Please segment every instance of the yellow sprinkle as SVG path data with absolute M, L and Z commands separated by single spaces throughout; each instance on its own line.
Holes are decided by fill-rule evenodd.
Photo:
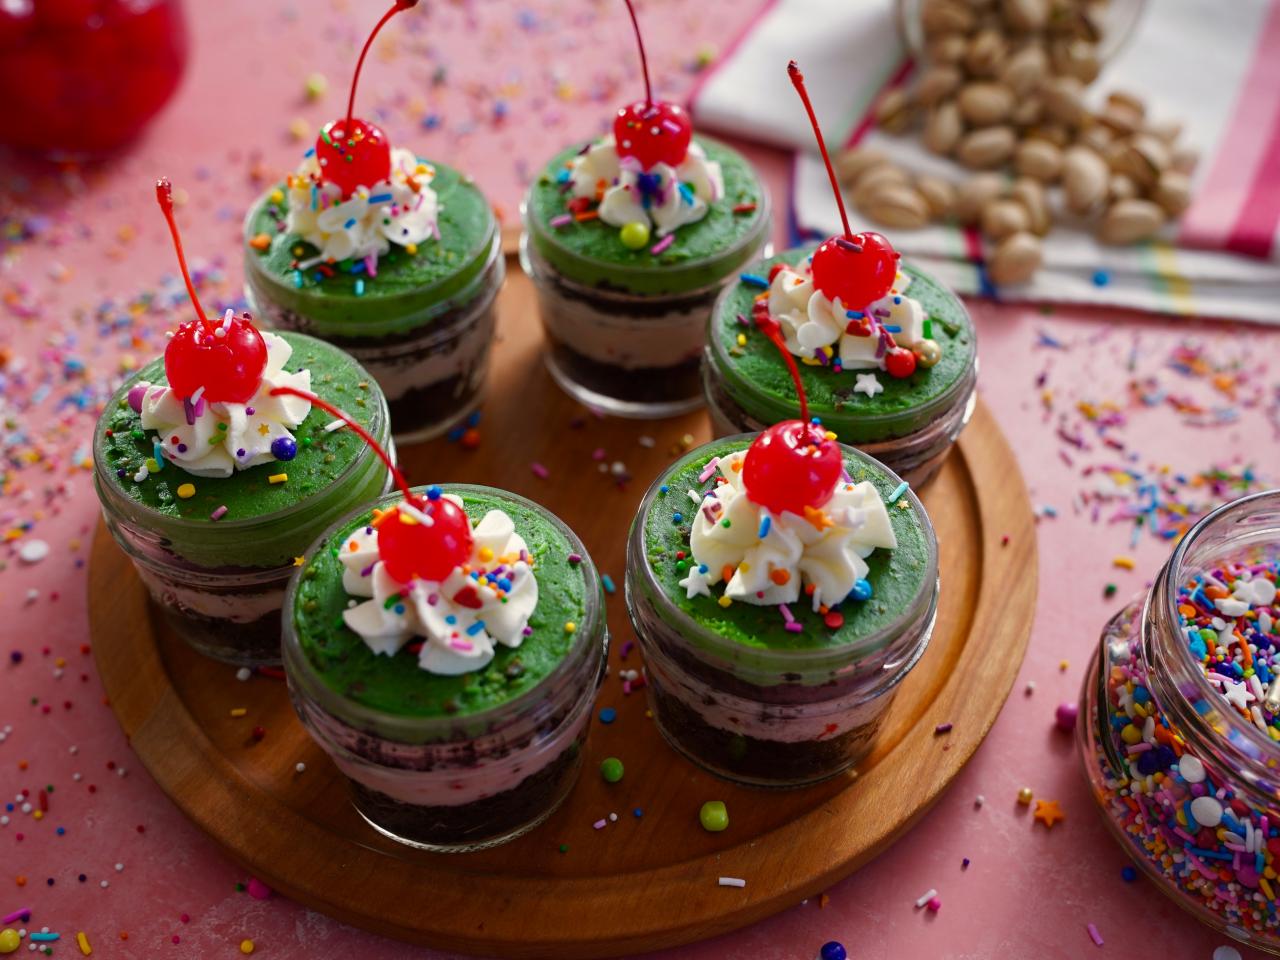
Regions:
M 744 573 L 749 572 L 750 568 L 750 564 L 744 561 L 739 564 L 739 569 Z
M 269 194 L 269 201 L 274 204 L 281 204 L 284 200 L 284 193 L 278 187 Z
M 286 482 L 288 479 L 287 473 L 281 473 L 277 474 L 271 475 L 268 478 L 270 484 L 277 484 Z
M 719 606 L 726 608 L 730 606 L 732 602 L 731 598 L 727 596 L 722 595 L 718 600 Z
M 43 820 L 44 812 L 38 809 L 32 813 L 33 818 L 37 820 Z
M 407 253 L 412 256 L 417 254 L 418 250 L 418 247 L 416 243 L 407 243 L 404 248 Z
M 157 473 L 161 468 L 157 460 L 153 458 L 146 458 L 145 465 L 149 473 Z
M 76 934 L 76 942 L 82 954 L 88 956 L 92 954 L 92 948 L 85 933 L 81 931 Z
M 247 715 L 247 708 L 239 707 L 241 708 L 232 708 L 229 712 L 230 716 L 238 718 Z
M 305 88 L 305 92 L 308 99 L 315 100 L 320 99 L 326 92 L 328 87 L 327 78 L 322 74 L 317 72 L 309 75 L 306 80 Z
M 828 430 L 824 434 L 825 439 L 832 441 L 837 440 L 837 434 L 833 431 Z
M 565 632 L 571 634 L 575 632 L 577 628 L 576 624 L 572 621 L 565 622 L 564 628 Z
M 1119 555 L 1113 558 L 1113 566 L 1128 570 L 1133 570 L 1136 565 L 1134 558 L 1124 555 Z
M 239 948 L 242 954 L 252 954 L 255 948 L 254 942 L 250 939 L 245 939 L 240 944 Z
M 1059 669 L 1062 673 L 1069 669 L 1069 662 L 1065 659 L 1060 661 L 1059 665 Z
M 739 346 L 746 346 L 747 340 L 745 334 L 739 333 L 736 338 L 737 344 Z
M 303 140 L 307 139 L 309 135 L 313 135 L 311 126 L 303 117 L 296 117 L 290 123 L 288 128 L 290 136 L 296 140 Z
M 305 562 L 305 558 L 302 556 L 297 556 L 293 558 L 293 565 L 296 567 L 302 567 Z
M 494 556 L 492 549 L 487 547 L 482 547 L 479 551 L 479 556 L 480 560 L 487 563 L 492 560 L 493 560 Z

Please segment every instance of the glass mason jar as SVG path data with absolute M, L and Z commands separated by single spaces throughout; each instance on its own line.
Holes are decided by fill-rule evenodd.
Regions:
M 648 511 L 661 486 L 662 476 L 647 491 L 628 538 L 625 592 L 627 607 L 643 653 L 650 704 L 658 729 L 673 748 L 703 769 L 730 781 L 757 787 L 799 787 L 826 780 L 852 767 L 868 752 L 900 684 L 925 652 L 935 623 L 939 591 L 937 543 L 933 528 L 918 498 L 909 490 L 905 493 L 923 528 L 927 550 L 927 569 L 919 591 L 894 620 L 879 631 L 844 645 L 810 649 L 747 648 L 695 619 L 672 602 L 658 580 L 647 556 L 645 531 Z M 844 455 L 868 459 L 862 453 L 842 445 Z M 696 456 L 696 450 L 673 466 L 673 471 Z
M 1112 834 L 1158 888 L 1203 922 L 1254 947 L 1280 955 L 1280 915 L 1276 895 L 1280 888 L 1273 860 L 1280 851 L 1280 743 L 1235 710 L 1211 681 L 1180 625 L 1178 590 L 1199 573 L 1275 560 L 1280 539 L 1280 489 L 1248 496 L 1222 507 L 1202 519 L 1183 538 L 1145 596 L 1136 597 L 1105 626 L 1097 655 L 1083 682 L 1076 743 L 1093 792 Z
M 580 771 L 593 703 L 606 671 L 609 639 L 600 577 L 581 542 L 569 528 L 541 507 L 517 495 L 480 486 L 448 484 L 445 492 L 496 496 L 539 512 L 581 557 L 587 607 L 565 658 L 537 686 L 498 706 L 472 714 L 441 717 L 402 716 L 358 704 L 327 685 L 303 650 L 292 614 L 284 618 L 284 659 L 291 699 L 304 726 L 348 780 L 353 803 L 360 815 L 379 833 L 409 846 L 440 852 L 464 852 L 498 845 L 528 832 L 549 817 L 570 793 Z M 401 498 L 394 493 L 373 504 L 366 504 L 332 525 L 308 551 L 311 556 L 374 506 L 388 507 Z M 302 577 L 301 572 L 289 586 L 283 608 L 293 611 Z
M 318 337 L 350 353 L 372 374 L 386 396 L 394 435 L 402 444 L 427 440 L 464 421 L 481 404 L 496 325 L 496 299 L 505 278 L 506 264 L 496 223 L 471 273 L 456 291 L 434 300 L 430 289 L 413 288 L 402 298 L 386 298 L 378 315 L 350 316 L 341 305 L 334 310 L 323 307 L 321 298 L 296 288 L 292 283 L 263 269 L 263 258 L 247 249 L 245 260 L 246 296 L 252 312 L 271 328 L 298 331 Z M 246 221 L 246 236 L 258 209 L 255 205 Z
M 295 569 L 294 561 L 336 517 L 384 493 L 389 483 L 386 468 L 372 450 L 364 446 L 338 478 L 286 509 L 245 519 L 195 520 L 162 513 L 128 496 L 116 481 L 114 466 L 95 454 L 94 482 L 107 528 L 133 564 L 171 630 L 201 654 L 242 667 L 280 663 L 281 611 L 288 582 Z M 380 395 L 369 424 L 371 432 L 395 459 L 385 402 Z M 95 433 L 94 452 L 102 450 L 108 417 L 100 417 Z M 110 401 L 111 407 L 121 403 L 127 395 L 132 379 Z M 227 563 L 227 557 L 252 557 L 252 563 Z
M 1062 34 L 1079 37 L 1094 44 L 1094 54 L 1099 62 L 1105 62 L 1114 57 L 1134 33 L 1146 6 L 1146 0 L 1103 0 L 1103 2 L 1080 3 L 1079 7 L 1088 9 L 1088 17 L 1063 18 Z M 895 13 L 899 33 L 908 53 L 921 61 L 928 62 L 929 42 L 940 34 L 955 32 L 951 17 L 939 17 L 938 27 L 931 28 L 928 8 L 940 0 L 897 0 Z
M 588 406 L 622 417 L 651 418 L 674 416 L 702 406 L 699 371 L 708 314 L 724 286 L 746 264 L 767 254 L 771 221 L 767 191 L 760 190 L 755 228 L 713 257 L 642 269 L 595 260 L 570 251 L 558 241 L 553 230 L 531 215 L 531 195 L 520 205 L 524 229 L 520 246 L 520 263 L 537 288 L 539 312 L 547 339 L 545 363 L 559 387 Z M 637 292 L 658 284 L 661 292 Z M 585 282 L 583 277 L 601 277 L 597 282 Z
M 934 476 L 972 416 L 975 406 L 978 362 L 976 356 L 967 373 L 933 403 L 910 414 L 925 425 L 899 436 L 853 443 L 858 449 L 882 463 L 918 490 Z M 734 375 L 718 338 L 709 337 L 702 369 L 702 382 L 714 436 L 723 437 L 745 432 L 760 432 L 777 421 L 797 417 L 799 408 L 785 410 L 769 402 L 748 379 Z M 857 418 L 859 432 L 865 430 L 871 433 L 895 430 L 894 421 L 903 422 L 902 414 Z M 758 394 L 756 410 L 767 419 L 751 414 L 729 391 L 736 390 L 744 399 L 754 393 Z M 838 417 L 822 412 L 821 419 L 843 439 L 850 437 L 841 428 Z

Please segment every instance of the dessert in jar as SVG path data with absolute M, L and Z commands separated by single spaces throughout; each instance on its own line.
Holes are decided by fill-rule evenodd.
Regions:
M 420 158 L 409 148 L 392 146 L 379 126 L 352 115 L 360 67 L 377 31 L 394 13 L 414 6 L 417 0 L 399 0 L 376 25 L 359 57 L 345 117 L 327 124 L 296 170 L 257 199 L 244 222 L 246 292 L 251 306 L 269 326 L 313 334 L 350 352 L 375 376 L 388 400 L 394 434 L 401 441 L 427 439 L 464 420 L 481 402 L 496 321 L 495 300 L 505 275 L 498 225 L 491 206 L 470 178 L 445 164 Z
M 296 558 L 335 518 L 386 491 L 386 473 L 358 437 L 305 400 L 272 395 L 279 386 L 305 387 L 352 408 L 363 427 L 385 441 L 389 437 L 386 405 L 376 384 L 350 355 L 303 334 L 259 332 L 247 314 L 208 318 L 199 304 L 177 239 L 168 181 L 159 181 L 156 192 L 173 231 L 179 261 L 197 317 L 175 330 L 162 357 L 147 365 L 121 387 L 102 412 L 94 436 L 94 478 L 107 526 L 132 563 L 173 630 L 201 653 L 239 665 L 269 664 L 280 660 L 281 607 Z
M 972 414 L 976 398 L 977 361 L 975 331 L 965 307 L 951 291 L 925 273 L 901 261 L 888 240 L 876 233 L 851 234 L 834 173 L 832 180 L 846 233 L 817 245 L 795 248 L 754 264 L 724 290 L 711 314 L 703 367 L 703 385 L 714 428 L 718 435 L 758 430 L 797 413 L 788 373 L 769 340 L 756 329 L 762 317 L 781 325 L 788 352 L 798 359 L 813 414 L 842 440 L 873 456 L 918 487 L 934 474 Z M 802 76 L 793 61 L 789 70 L 808 107 Z M 814 127 L 824 158 L 827 153 L 815 120 Z
M 768 194 L 743 156 L 711 138 L 694 137 L 690 119 L 678 105 L 653 99 L 641 43 L 646 97 L 618 110 L 610 134 L 583 146 L 575 145 L 554 156 L 530 188 L 522 206 L 521 263 L 537 288 L 540 313 L 547 341 L 545 360 L 560 387 L 587 405 L 622 416 L 657 417 L 688 411 L 702 404 L 698 370 L 708 316 L 720 290 L 746 264 L 765 251 L 770 226 Z M 640 29 L 631 10 L 638 43 Z
M 760 433 L 713 441 L 684 456 L 654 482 L 642 502 L 627 544 L 626 600 L 643 651 L 653 718 L 670 745 L 705 769 L 733 781 L 760 786 L 799 786 L 832 777 L 851 767 L 868 751 L 900 683 L 924 653 L 935 619 L 939 586 L 937 546 L 932 526 L 918 498 L 891 471 L 808 420 L 801 386 L 801 419 L 781 422 Z
M 1146 594 L 1133 600 L 1105 626 L 1097 655 L 1083 683 L 1076 738 L 1084 768 L 1105 821 L 1120 844 L 1160 890 L 1203 922 L 1263 950 L 1280 955 L 1280 883 L 1275 864 L 1280 851 L 1280 647 L 1277 581 L 1280 577 L 1280 491 L 1270 490 L 1237 500 L 1204 517 L 1184 536 Z
M 301 721 L 350 782 L 353 804 L 374 829 L 403 843 L 430 850 L 457 851 L 491 847 L 533 829 L 563 801 L 579 774 L 594 696 L 604 675 L 608 639 L 600 580 L 582 544 L 564 524 L 537 504 L 498 489 L 466 485 L 408 489 L 397 473 L 400 491 L 339 519 L 311 548 L 286 597 L 284 652 L 290 693 Z

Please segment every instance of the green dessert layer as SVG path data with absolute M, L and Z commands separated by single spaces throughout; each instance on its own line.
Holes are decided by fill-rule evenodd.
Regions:
M 965 307 L 949 289 L 925 273 L 904 262 L 902 269 L 912 280 L 904 294 L 920 302 L 931 327 L 932 338 L 942 347 L 941 359 L 932 369 L 919 366 L 909 378 L 895 379 L 885 371 L 843 370 L 797 361 L 811 413 L 847 443 L 864 443 L 904 436 L 930 424 L 949 404 L 974 365 L 977 344 L 973 326 Z M 742 282 L 728 288 L 713 319 L 709 338 L 712 366 L 724 390 L 755 420 L 768 424 L 800 415 L 795 389 L 786 364 L 774 345 L 750 323 L 744 325 L 738 317 L 751 318 L 754 298 L 763 291 L 757 286 Z M 776 263 L 795 267 L 811 254 L 813 246 L 791 249 L 753 265 L 745 272 L 765 278 Z M 854 392 L 857 373 L 874 372 L 884 390 L 873 397 Z M 746 344 L 739 344 L 739 335 L 745 335 Z
M 278 184 L 256 202 L 244 223 L 246 278 L 254 294 L 311 319 L 316 331 L 327 335 L 374 336 L 394 333 L 422 325 L 471 296 L 493 253 L 497 224 L 491 204 L 470 179 L 451 167 L 423 160 L 436 170 L 430 186 L 437 193 L 439 238 L 423 240 L 412 254 L 396 243 L 378 259 L 376 276 L 369 276 L 354 259 L 333 264 L 331 276 L 315 267 L 299 272 L 293 264 L 316 257 L 318 250 L 295 234 L 283 231 L 289 208 L 289 193 L 284 183 Z M 270 246 L 259 252 L 248 241 L 262 233 L 271 238 Z M 275 193 L 284 198 L 276 202 L 271 199 Z
M 646 557 L 667 600 L 707 629 L 744 647 L 769 650 L 808 650 L 846 646 L 894 624 L 931 583 L 927 583 L 930 549 L 923 512 L 907 495 L 887 507 L 898 545 L 894 550 L 875 549 L 866 560 L 873 593 L 869 601 L 848 600 L 838 606 L 844 622 L 838 629 L 829 628 L 804 595 L 790 606 L 792 616 L 804 626 L 803 632 L 788 632 L 777 605 L 757 605 L 737 600 L 724 608 L 718 602 L 724 591 L 724 582 L 711 587 L 711 595 L 689 598 L 678 582 L 687 576 L 682 565 L 691 561 L 690 530 L 697 507 L 687 494 L 690 489 L 700 494 L 714 484 L 714 478 L 701 483 L 698 477 L 712 457 L 729 455 L 750 445 L 741 438 L 708 443 L 676 463 L 660 480 L 666 491 L 659 490 L 641 514 Z M 870 459 L 845 448 L 845 465 L 852 482 L 871 481 L 887 503 L 898 483 Z
M 342 586 L 343 569 L 337 551 L 351 533 L 371 520 L 372 512 L 363 512 L 318 546 L 297 583 L 291 617 L 300 648 L 323 682 L 333 691 L 365 707 L 397 716 L 422 717 L 463 716 L 479 713 L 515 699 L 535 689 L 564 659 L 580 636 L 565 625 L 583 626 L 589 604 L 600 599 L 589 597 L 584 564 L 569 562 L 576 549 L 544 512 L 524 503 L 470 490 L 452 490 L 445 485 L 444 492 L 459 494 L 474 525 L 492 508 L 505 511 L 528 546 L 538 587 L 538 603 L 529 621 L 531 632 L 515 650 L 495 642 L 495 658 L 482 669 L 458 676 L 441 676 L 419 669 L 417 655 L 404 646 L 395 656 L 375 655 L 358 635 L 346 626 L 341 615 L 352 599 Z
M 292 432 L 297 441 L 297 455 L 291 461 L 272 461 L 220 478 L 194 476 L 170 461 L 138 483 L 133 478 L 153 455 L 157 431 L 143 431 L 140 416 L 127 403 L 128 390 L 139 380 L 161 385 L 167 382 L 162 357 L 147 365 L 120 388 L 101 417 L 95 439 L 99 484 L 110 484 L 113 498 L 122 498 L 132 522 L 167 538 L 177 554 L 207 566 L 272 566 L 302 553 L 329 522 L 362 501 L 378 496 L 386 486 L 386 469 L 356 433 L 346 428 L 325 432 L 334 417 L 315 406 Z M 310 370 L 312 392 L 343 409 L 385 444 L 388 434 L 388 418 L 380 389 L 347 353 L 309 336 L 289 332 L 279 334 L 294 347 L 285 371 Z M 185 484 L 194 485 L 195 494 L 184 499 L 176 491 Z M 270 483 L 270 476 L 286 474 L 285 482 Z M 225 505 L 226 511 L 215 521 L 212 514 Z
M 714 285 L 755 256 L 768 235 L 768 198 L 752 167 L 743 156 L 715 139 L 696 137 L 710 160 L 721 163 L 726 195 L 711 205 L 703 219 L 676 229 L 673 243 L 655 256 L 651 251 L 660 238 L 654 235 L 648 245 L 636 251 L 623 245 L 619 229 L 597 218 L 553 228 L 549 221 L 565 214 L 569 196 L 557 178 L 581 148 L 569 148 L 556 155 L 529 190 L 525 227 L 539 254 L 560 274 L 580 284 L 642 295 L 687 293 Z

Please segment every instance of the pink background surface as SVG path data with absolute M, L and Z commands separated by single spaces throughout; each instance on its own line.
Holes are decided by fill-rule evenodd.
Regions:
M 150 190 L 155 175 L 169 174 L 191 197 L 180 219 L 194 260 L 215 251 L 225 260 L 206 287 L 206 302 L 235 298 L 239 285 L 238 220 L 261 180 L 291 167 L 301 149 L 286 133 L 290 120 L 302 117 L 310 130 L 340 111 L 353 50 L 381 3 L 192 3 L 194 58 L 179 97 L 134 151 L 102 167 L 48 171 L 0 159 L 0 402 L 5 468 L 0 530 L 12 530 L 0 587 L 0 799 L 54 785 L 49 815 L 41 822 L 17 812 L 0 832 L 0 916 L 25 905 L 34 910 L 30 927 L 62 931 L 59 955 L 74 955 L 74 934 L 84 929 L 99 956 L 237 956 L 240 939 L 251 937 L 263 957 L 358 956 L 444 958 L 442 954 L 381 940 L 276 898 L 259 902 L 234 889 L 245 877 L 171 805 L 141 769 L 103 702 L 87 644 L 84 559 L 97 508 L 85 462 L 96 407 L 123 369 L 157 352 L 173 292 L 172 254 Z M 1131 550 L 1129 522 L 1108 523 L 1124 497 L 1092 514 L 1074 507 L 1100 480 L 1086 465 L 1120 463 L 1192 474 L 1216 465 L 1252 464 L 1263 482 L 1279 475 L 1277 396 L 1266 360 L 1280 348 L 1280 332 L 1081 310 L 1040 311 L 974 303 L 982 352 L 982 393 L 1015 447 L 1035 503 L 1056 512 L 1039 523 L 1040 597 L 1028 655 L 1014 692 L 986 742 L 946 796 L 910 835 L 857 875 L 831 889 L 825 909 L 812 901 L 737 934 L 659 955 L 668 960 L 808 960 L 830 938 L 844 941 L 854 958 L 1081 957 L 1096 953 L 1084 925 L 1097 924 L 1108 952 L 1208 958 L 1223 938 L 1189 920 L 1146 882 L 1123 883 L 1124 856 L 1103 831 L 1069 739 L 1053 727 L 1055 705 L 1074 698 L 1105 618 L 1155 573 L 1168 546 L 1144 532 Z M 371 59 L 362 90 L 363 114 L 384 122 L 391 138 L 470 171 L 510 217 L 529 171 L 565 142 L 595 133 L 619 103 L 640 93 L 626 17 L 613 1 L 530 0 L 526 3 L 431 3 L 393 25 Z M 698 50 L 723 50 L 753 7 L 733 0 L 649 0 L 643 7 L 655 72 L 672 97 L 687 90 Z M 1049 832 L 1014 800 L 1023 785 L 1062 804 L 1068 818 Z M 1076 405 L 1114 403 L 1117 423 L 1107 432 L 1124 450 L 1106 447 Z M 750 148 L 780 204 L 785 202 L 785 157 Z M 1178 351 L 1194 350 L 1220 378 L 1179 373 L 1168 361 Z M 311 71 L 326 74 L 331 90 L 318 104 L 305 101 L 304 80 Z M 20 563 L 16 549 L 36 537 L 53 548 L 39 564 Z M 914 899 L 933 887 L 944 903 L 936 916 L 915 909 Z M 1133 572 L 1111 567 L 1119 553 L 1135 557 Z M 1170 479 L 1185 500 L 1212 501 Z M 430 910 L 430 890 L 405 890 Z M 16 239 L 33 215 L 36 236 Z M 1120 587 L 1115 599 L 1102 598 L 1108 581 Z M 659 444 L 673 431 L 655 423 Z M 139 295 L 160 289 L 150 307 Z

